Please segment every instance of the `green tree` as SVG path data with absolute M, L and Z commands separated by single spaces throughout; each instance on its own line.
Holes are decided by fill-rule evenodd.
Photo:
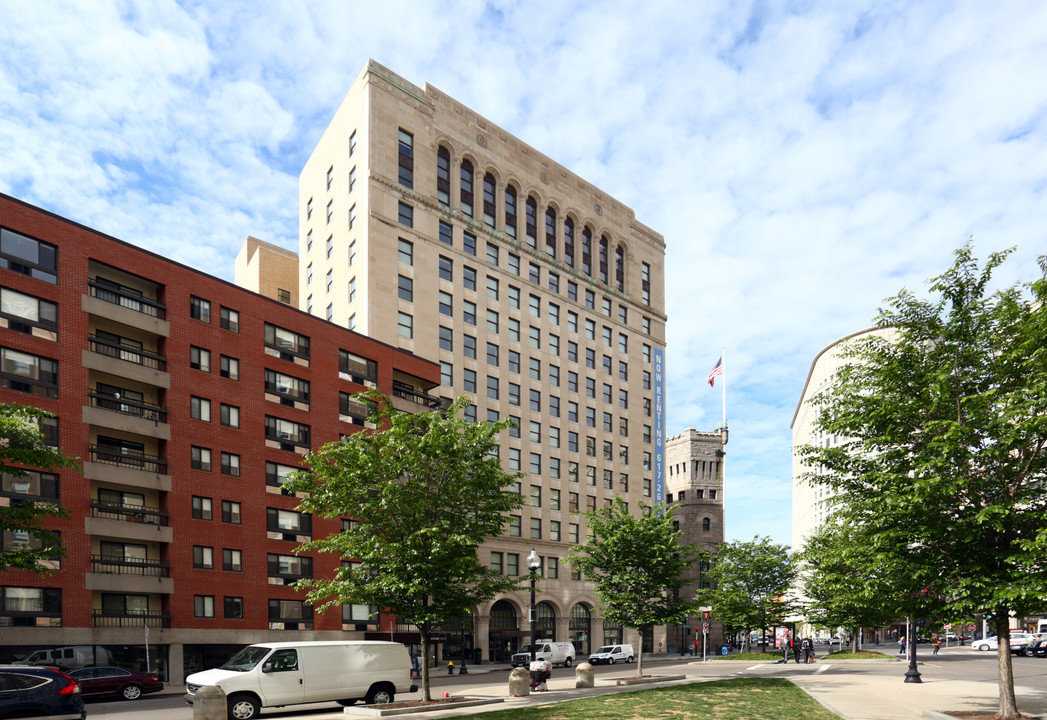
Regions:
M 36 408 L 14 404 L 0 403 L 0 472 L 18 478 L 28 477 L 27 468 L 49 471 L 76 467 L 76 461 L 44 442 L 40 427 L 42 421 L 52 415 Z M 6 507 L 0 507 L 0 533 L 16 532 L 28 534 L 29 543 L 13 550 L 0 554 L 0 570 L 15 568 L 31 570 L 40 574 L 52 573 L 44 561 L 65 555 L 59 535 L 46 527 L 47 518 L 69 519 L 69 512 L 56 502 L 32 502 L 15 502 Z
M 690 580 L 685 576 L 700 556 L 694 546 L 681 544 L 679 530 L 674 527 L 671 508 L 661 504 L 649 507 L 639 502 L 638 515 L 634 516 L 624 501 L 615 497 L 611 505 L 586 515 L 589 529 L 588 542 L 572 547 L 569 563 L 596 585 L 596 593 L 605 619 L 620 626 L 637 629 L 641 636 L 654 626 L 678 622 L 697 607 L 693 599 L 680 597 L 680 591 Z M 643 675 L 642 642 L 638 652 L 638 674 Z
M 1025 615 L 1040 608 L 1047 591 L 1047 496 L 1044 483 L 1047 461 L 1047 315 L 1042 308 L 1047 296 L 1047 259 L 1040 257 L 1040 274 L 1034 282 L 991 292 L 991 276 L 1010 252 L 992 254 L 981 270 L 969 244 L 956 251 L 954 265 L 930 283 L 933 299 L 920 299 L 904 289 L 878 314 L 877 325 L 890 331 L 851 341 L 845 351 L 846 366 L 836 373 L 835 383 L 814 400 L 822 409 L 816 428 L 844 440 L 836 447 L 803 447 L 806 463 L 824 468 L 806 475 L 809 481 L 825 485 L 838 495 L 837 512 L 842 519 L 864 527 L 871 551 L 889 563 L 903 558 L 920 584 L 937 588 L 955 616 L 991 611 L 1000 637 L 1007 637 L 1009 614 Z M 1010 654 L 1005 642 L 999 653 L 999 720 L 1018 719 Z
M 444 414 L 433 412 L 407 413 L 394 410 L 386 397 L 371 390 L 356 396 L 372 406 L 371 420 L 378 429 L 360 431 L 339 442 L 328 443 L 304 459 L 309 471 L 297 474 L 283 486 L 289 491 L 307 493 L 298 508 L 327 517 L 345 516 L 354 519 L 344 531 L 300 545 L 299 551 L 317 550 L 336 554 L 347 562 L 332 579 L 317 578 L 296 583 L 321 612 L 344 603 L 373 605 L 419 627 L 422 642 L 424 699 L 430 699 L 428 662 L 430 639 L 435 629 L 471 615 L 473 608 L 500 593 L 518 590 L 519 579 L 502 576 L 478 560 L 477 549 L 487 538 L 500 535 L 507 520 L 506 513 L 522 505 L 520 495 L 511 488 L 514 477 L 503 472 L 498 456 L 497 434 L 512 424 L 508 419 L 491 424 L 466 422 L 459 415 L 471 400 L 459 397 Z
M 877 628 L 890 624 L 894 619 L 912 613 L 916 616 L 928 617 L 930 599 L 915 585 L 909 569 L 889 568 L 880 563 L 882 558 L 871 550 L 869 540 L 862 534 L 862 528 L 829 522 L 809 538 L 799 554 L 801 588 L 806 599 L 805 608 L 808 620 L 812 623 L 830 628 L 844 627 L 849 631 L 853 651 L 858 652 L 859 628 Z
M 743 631 L 747 643 L 753 629 L 765 630 L 782 623 L 792 607 L 787 595 L 796 577 L 796 561 L 788 546 L 773 543 L 769 537 L 756 537 L 751 541 L 738 541 L 722 544 L 715 553 L 715 561 L 708 574 L 712 587 L 699 590 L 700 603 L 712 607 L 712 616 L 720 620 L 727 627 Z

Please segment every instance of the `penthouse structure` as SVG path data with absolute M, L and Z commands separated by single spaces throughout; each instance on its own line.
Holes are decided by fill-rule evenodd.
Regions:
M 47 439 L 78 460 L 80 468 L 53 473 L 32 472 L 29 480 L 3 475 L 0 504 L 55 500 L 70 511 L 70 519 L 54 521 L 67 555 L 51 562 L 56 573 L 44 577 L 22 569 L 0 574 L 0 664 L 45 648 L 59 665 L 117 664 L 151 670 L 177 686 L 186 674 L 222 663 L 236 649 L 256 641 L 345 639 L 395 629 L 395 617 L 380 616 L 374 607 L 344 606 L 340 612 L 317 614 L 289 584 L 300 578 L 334 574 L 338 558 L 293 552 L 301 541 L 339 531 L 343 520 L 314 517 L 295 511 L 298 499 L 281 491 L 283 479 L 298 468 L 304 453 L 363 427 L 368 414 L 350 396 L 370 386 L 392 396 L 396 407 L 409 411 L 437 405 L 429 391 L 440 383 L 439 365 L 289 306 L 297 287 L 274 287 L 274 294 L 289 292 L 283 303 L 184 266 L 15 199 L 0 195 L 0 401 L 33 405 L 56 415 L 44 428 Z M 32 542 L 26 535 L 9 531 L 0 537 L 0 553 Z
M 620 497 L 630 502 L 664 500 L 664 364 L 665 326 L 662 236 L 636 220 L 633 210 L 433 86 L 419 87 L 372 61 L 357 78 L 315 148 L 300 176 L 299 301 L 303 311 L 439 363 L 441 394 L 473 396 L 472 420 L 482 422 L 510 416 L 519 427 L 505 440 L 501 456 L 507 470 L 525 474 L 518 487 L 526 502 L 522 512 L 511 517 L 505 537 L 491 538 L 481 551 L 483 562 L 510 576 L 527 575 L 526 558 L 533 547 L 541 559 L 540 600 L 535 617 L 539 636 L 574 642 L 580 655 L 605 642 L 642 642 L 647 651 L 665 650 L 664 627 L 642 640 L 602 621 L 592 587 L 564 564 L 570 547 L 586 537 L 585 518 L 571 513 L 592 511 Z M 501 596 L 477 609 L 464 632 L 467 648 L 485 659 L 505 660 L 530 633 L 527 593 Z M 250 276 L 243 282 L 265 284 Z

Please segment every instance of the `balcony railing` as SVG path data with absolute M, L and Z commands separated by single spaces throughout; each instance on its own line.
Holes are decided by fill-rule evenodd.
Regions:
M 146 506 L 124 505 L 95 500 L 90 503 L 92 517 L 113 519 L 130 522 L 164 526 L 168 525 L 168 511 Z
M 160 474 L 166 474 L 168 461 L 164 458 L 135 451 L 125 450 L 115 446 L 92 444 L 90 448 L 91 461 L 135 469 Z
M 90 351 L 161 371 L 166 371 L 166 357 L 138 347 L 106 340 L 93 335 L 89 337 Z
M 89 393 L 91 406 L 114 411 L 122 414 L 135 416 L 158 423 L 167 423 L 167 409 L 161 406 L 120 397 L 119 395 L 106 393 L 90 389 Z
M 122 613 L 116 613 L 101 611 L 93 611 L 93 627 L 138 628 L 145 626 L 157 628 L 170 628 L 170 615 L 150 612 L 142 613 L 126 612 Z
M 98 573 L 152 577 L 169 577 L 169 564 L 153 560 L 133 558 L 118 556 L 92 555 L 92 571 Z
M 393 394 L 395 396 L 426 407 L 432 409 L 440 407 L 442 401 L 439 397 L 415 390 L 415 389 L 394 383 Z
M 166 311 L 166 305 L 143 296 L 123 291 L 113 287 L 108 284 L 92 279 L 88 281 L 89 287 L 89 294 L 93 297 L 160 319 L 165 319 Z

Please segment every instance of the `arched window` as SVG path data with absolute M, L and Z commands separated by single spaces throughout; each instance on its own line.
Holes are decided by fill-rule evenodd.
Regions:
M 546 213 L 546 253 L 555 260 L 557 252 L 556 221 L 556 212 L 554 208 L 548 207 Z
M 537 201 L 533 196 L 529 196 L 526 201 L 525 214 L 525 231 L 527 244 L 532 248 L 537 249 Z
M 536 605 L 536 631 L 538 639 L 554 639 L 555 627 L 555 611 L 552 605 L 547 602 L 543 601 Z
M 505 600 L 498 600 L 492 607 L 490 615 L 489 627 L 493 629 L 517 629 L 517 618 L 515 610 L 512 604 Z
M 620 291 L 624 291 L 624 275 L 625 271 L 624 260 L 624 248 L 620 243 L 615 250 L 615 287 Z
M 599 243 L 599 274 L 598 278 L 601 282 L 606 284 L 608 281 L 608 260 L 609 244 L 607 236 L 602 236 Z
M 708 518 L 703 518 L 702 523 L 702 532 L 709 532 L 711 529 L 711 520 Z
M 564 261 L 570 267 L 574 267 L 574 223 L 571 218 L 567 218 L 564 223 Z
M 460 179 L 460 208 L 463 214 L 469 217 L 473 217 L 473 183 L 474 173 L 472 163 L 468 160 L 463 160 L 461 164 Z
M 494 230 L 495 227 L 495 179 L 491 173 L 486 173 L 483 182 L 483 219 L 486 225 Z
M 446 148 L 441 146 L 438 150 L 437 157 L 437 197 L 440 204 L 446 207 L 450 207 L 450 156 L 449 152 Z
M 582 235 L 582 246 L 581 251 L 582 255 L 581 268 L 582 272 L 590 276 L 592 275 L 592 230 L 588 227 L 584 227 Z
M 511 185 L 507 185 L 505 192 L 505 231 L 508 236 L 515 239 L 517 236 L 517 190 Z
M 575 646 L 577 655 L 588 655 L 591 651 L 591 612 L 585 605 L 578 603 L 572 607 L 569 620 L 569 639 Z

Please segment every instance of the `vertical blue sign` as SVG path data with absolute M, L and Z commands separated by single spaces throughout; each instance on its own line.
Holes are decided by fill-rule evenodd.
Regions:
M 664 348 L 654 348 L 653 358 L 654 374 L 654 441 L 655 445 L 654 458 L 654 493 L 653 502 L 658 503 L 665 501 L 665 439 L 666 435 L 665 380 L 665 361 Z

